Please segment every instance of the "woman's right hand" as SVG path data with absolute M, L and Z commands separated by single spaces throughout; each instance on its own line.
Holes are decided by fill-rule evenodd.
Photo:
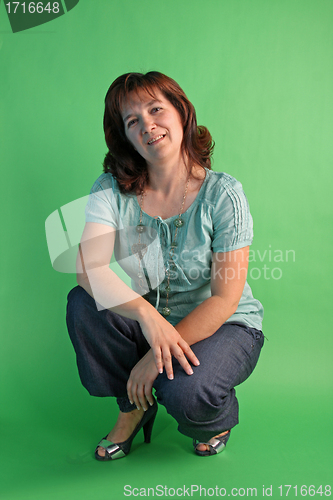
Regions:
M 155 309 L 149 311 L 150 313 L 139 320 L 140 325 L 144 336 L 152 349 L 156 366 L 159 373 L 163 373 L 163 366 L 170 381 L 174 378 L 172 363 L 172 356 L 175 357 L 188 375 L 194 374 L 189 361 L 197 367 L 200 363 L 196 356 L 188 344 L 171 324 Z
M 156 367 L 152 350 L 151 348 L 142 359 L 135 365 L 130 374 L 127 384 L 127 392 L 130 403 L 135 403 L 138 409 L 144 408 L 145 412 L 148 408 L 148 403 L 153 406 L 154 402 L 154 398 L 152 394 L 152 390 L 153 384 L 158 375 L 159 375 Z

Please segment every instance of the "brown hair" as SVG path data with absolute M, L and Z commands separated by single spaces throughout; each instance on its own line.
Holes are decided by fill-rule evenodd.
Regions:
M 153 97 L 156 89 L 160 90 L 163 94 L 178 111 L 183 125 L 183 134 L 182 149 L 183 157 L 187 156 L 190 164 L 196 164 L 211 169 L 211 156 L 213 152 L 214 143 L 207 127 L 197 125 L 195 109 L 179 85 L 171 78 L 161 73 L 153 71 L 145 74 L 139 73 L 127 73 L 117 78 L 111 85 L 105 97 L 105 109 L 103 123 L 106 143 L 108 148 L 103 164 L 104 172 L 111 172 L 117 180 L 122 192 L 134 192 L 139 193 L 144 187 L 148 180 L 148 172 L 145 159 L 136 151 L 125 135 L 125 129 L 121 111 L 123 102 L 130 92 L 144 90 Z

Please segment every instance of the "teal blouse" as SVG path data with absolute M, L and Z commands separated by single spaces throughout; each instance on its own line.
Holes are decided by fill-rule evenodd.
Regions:
M 135 194 L 122 194 L 115 178 L 109 173 L 101 175 L 93 185 L 86 208 L 86 222 L 95 222 L 113 227 L 117 230 L 114 250 L 116 259 L 132 280 L 132 288 L 143 296 L 161 312 L 166 303 L 167 294 L 166 290 L 168 273 L 170 276 L 168 306 L 172 313 L 165 318 L 174 326 L 198 305 L 211 295 L 212 253 L 220 252 L 225 253 L 250 245 L 253 238 L 253 224 L 247 199 L 243 191 L 241 183 L 228 174 L 216 172 L 206 169 L 206 177 L 194 201 L 181 217 L 184 223 L 178 230 L 176 240 L 177 246 L 170 260 L 170 248 L 176 229 L 174 222 L 177 216 L 165 219 L 150 216 L 142 211 L 141 222 L 145 229 L 141 234 L 136 230 L 140 220 L 140 207 Z M 240 323 L 262 330 L 263 308 L 260 302 L 253 297 L 250 286 L 246 283 L 237 310 L 227 321 Z M 231 268 L 229 273 L 220 279 L 232 279 Z

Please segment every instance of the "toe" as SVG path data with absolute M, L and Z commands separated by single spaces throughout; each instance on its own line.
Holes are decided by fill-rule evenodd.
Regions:
M 97 454 L 102 457 L 105 457 L 105 449 L 99 446 L 97 449 Z
M 209 449 L 209 447 L 205 444 L 201 443 L 197 445 L 196 449 L 199 451 L 208 451 Z

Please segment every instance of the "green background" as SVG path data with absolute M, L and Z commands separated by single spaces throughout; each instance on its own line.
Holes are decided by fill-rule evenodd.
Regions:
M 104 499 L 122 499 L 125 484 L 137 487 L 199 485 L 203 487 L 238 488 L 256 487 L 261 498 L 263 486 L 273 485 L 273 498 L 280 498 L 278 485 L 332 485 L 332 336 L 329 325 L 332 310 L 331 259 L 332 231 L 333 3 L 329 0 L 205 0 L 154 2 L 143 0 L 81 0 L 73 10 L 49 23 L 13 35 L 3 1 L 0 5 L 1 199 L 1 424 L 0 498 L 5 500 Z M 179 82 L 197 109 L 198 123 L 208 126 L 216 142 L 214 169 L 227 172 L 242 181 L 255 223 L 254 255 L 249 280 L 255 295 L 265 306 L 264 332 L 267 338 L 256 372 L 237 391 L 240 402 L 240 420 L 224 453 L 207 459 L 194 456 L 190 439 L 178 433 L 176 423 L 161 406 L 150 446 L 141 444 L 141 433 L 135 440 L 131 454 L 126 459 L 104 464 L 94 460 L 92 453 L 99 439 L 109 431 L 117 415 L 115 401 L 90 397 L 80 384 L 65 324 L 66 293 L 75 285 L 75 276 L 52 270 L 46 242 L 44 224 L 47 217 L 60 207 L 87 194 L 101 171 L 105 149 L 102 126 L 103 100 L 111 81 L 127 71 L 162 71 Z M 282 256 L 283 262 L 273 261 L 276 255 Z

